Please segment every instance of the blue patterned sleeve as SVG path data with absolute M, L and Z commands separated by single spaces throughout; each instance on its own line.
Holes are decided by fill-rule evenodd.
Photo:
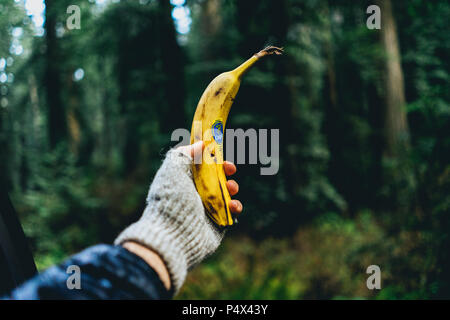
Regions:
M 40 299 L 158 299 L 170 299 L 172 295 L 164 286 L 155 271 L 139 257 L 120 246 L 102 245 L 95 245 L 71 257 L 60 265 L 49 268 L 44 272 L 27 281 L 12 291 L 5 299 L 25 299 L 29 300 Z M 69 266 L 79 266 L 80 283 L 79 288 L 68 289 L 68 281 L 69 277 L 74 274 Z

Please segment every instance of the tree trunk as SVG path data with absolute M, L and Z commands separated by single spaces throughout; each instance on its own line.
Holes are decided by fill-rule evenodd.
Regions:
M 184 70 L 183 55 L 180 47 L 177 41 L 177 37 L 175 28 L 171 13 L 172 8 L 169 2 L 165 0 L 160 0 L 159 2 L 161 18 L 161 29 L 163 29 L 165 34 L 164 41 L 161 42 L 163 71 L 167 76 L 167 80 L 165 85 L 167 92 L 166 99 L 167 97 L 168 108 L 164 113 L 162 121 L 162 128 L 166 128 L 171 131 L 177 128 L 182 128 L 186 126 L 186 120 L 184 110 L 185 89 L 184 86 Z M 176 94 L 171 94 L 171 90 L 176 90 Z
M 61 97 L 61 90 L 60 65 L 61 61 L 60 48 L 58 48 L 58 41 L 56 35 L 56 20 L 58 12 L 54 0 L 46 0 L 46 20 L 45 24 L 46 36 L 46 45 L 47 45 L 45 57 L 46 62 L 45 73 L 45 79 L 47 99 L 48 109 L 48 124 L 50 147 L 53 149 L 57 144 L 66 140 L 67 134 L 67 127 L 64 106 Z
M 409 132 L 406 115 L 403 72 L 401 65 L 399 47 L 397 35 L 395 19 L 393 15 L 391 0 L 378 0 L 381 11 L 381 42 L 386 54 L 385 69 L 385 97 L 386 101 L 385 120 L 385 155 L 389 157 L 395 157 L 406 151 L 409 145 Z
M 4 186 L 6 190 L 9 190 L 11 186 L 10 173 L 10 166 L 12 159 L 8 141 L 7 136 L 7 132 L 4 124 L 6 116 L 6 109 L 1 107 L 0 108 L 0 184 Z
M 388 196 L 385 202 L 387 210 L 393 210 L 398 213 L 393 219 L 392 228 L 401 228 L 405 220 L 417 206 L 415 206 L 415 180 L 414 171 L 411 163 L 408 157 L 409 149 L 409 132 L 405 104 L 404 81 L 403 73 L 401 65 L 400 53 L 395 19 L 391 0 L 377 0 L 381 10 L 381 43 L 386 55 L 385 60 L 385 73 L 384 77 L 385 89 L 384 132 L 384 141 L 382 166 L 383 174 L 383 183 L 384 193 Z
M 77 89 L 77 84 L 73 82 L 72 75 L 74 70 L 70 70 L 72 71 L 68 74 L 66 76 L 67 94 L 68 92 L 67 101 L 67 121 L 68 139 L 69 147 L 72 153 L 78 155 L 81 139 L 81 129 L 80 122 L 78 118 L 79 109 L 80 105 L 78 87 Z

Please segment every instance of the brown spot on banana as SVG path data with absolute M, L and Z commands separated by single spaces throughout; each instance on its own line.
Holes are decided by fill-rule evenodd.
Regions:
M 203 119 L 205 115 L 205 108 L 206 110 L 205 102 L 202 106 L 201 117 Z
M 208 212 L 212 215 L 217 214 L 217 212 L 213 205 L 210 203 L 208 202 L 205 204 L 207 207 Z
M 220 182 L 219 180 L 219 185 L 221 193 L 223 204 L 225 205 L 225 209 L 227 218 L 227 222 L 229 225 L 229 217 L 228 219 L 229 214 L 229 210 L 228 205 L 225 198 L 224 191 Z

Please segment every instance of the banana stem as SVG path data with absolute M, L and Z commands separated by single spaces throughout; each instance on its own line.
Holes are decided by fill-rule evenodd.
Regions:
M 241 78 L 254 64 L 257 61 L 261 58 L 265 56 L 275 54 L 280 56 L 283 52 L 283 48 L 276 47 L 272 46 L 269 46 L 255 54 L 249 59 L 232 71 L 236 73 L 238 78 Z
M 267 55 L 273 55 L 271 54 L 281 55 L 283 52 L 283 48 L 281 48 L 273 46 L 268 46 L 259 52 L 255 54 L 259 58 L 263 57 Z

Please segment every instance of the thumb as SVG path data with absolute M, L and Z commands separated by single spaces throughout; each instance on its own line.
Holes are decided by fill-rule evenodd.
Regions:
M 201 159 L 202 152 L 204 148 L 204 144 L 203 141 L 198 141 L 194 143 L 194 144 L 186 146 L 182 146 L 178 148 L 178 150 L 189 156 L 194 159 L 196 159 L 198 156 Z

